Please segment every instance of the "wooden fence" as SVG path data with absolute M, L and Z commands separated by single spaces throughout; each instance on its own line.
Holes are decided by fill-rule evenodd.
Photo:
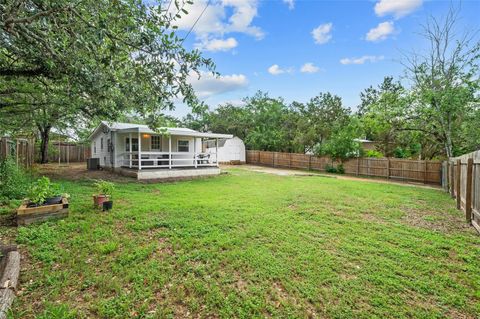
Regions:
M 451 158 L 447 161 L 444 164 L 443 185 L 446 191 L 450 193 L 453 198 L 456 198 L 457 208 L 465 212 L 466 221 L 474 226 L 479 233 L 480 231 L 480 150 L 459 157 Z
M 411 160 L 388 158 L 355 158 L 344 162 L 345 173 L 348 174 L 362 176 L 369 176 L 413 182 L 418 182 L 428 184 L 436 184 L 440 185 L 442 180 L 442 163 L 438 161 Z M 325 171 L 328 165 L 332 165 L 332 161 L 330 158 L 304 154 L 261 151 L 248 150 L 246 156 L 246 162 L 249 164 L 262 165 L 274 167 L 302 169 Z
M 54 141 L 49 144 L 48 157 L 49 162 L 65 163 L 76 162 L 85 162 L 88 157 L 89 159 L 91 150 L 89 145 L 80 144 L 65 142 L 58 142 Z M 41 155 L 39 146 L 37 145 L 35 152 L 35 161 L 40 162 Z
M 34 160 L 34 142 L 32 139 L 18 138 L 13 139 L 8 137 L 2 137 L 0 140 L 0 161 L 8 157 L 12 158 L 17 164 L 22 166 L 29 169 L 32 165 Z

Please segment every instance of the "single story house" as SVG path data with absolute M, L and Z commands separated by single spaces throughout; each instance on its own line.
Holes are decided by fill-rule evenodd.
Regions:
M 170 179 L 220 174 L 218 152 L 204 153 L 204 140 L 214 140 L 218 148 L 218 139 L 231 139 L 233 135 L 212 133 L 204 133 L 186 128 L 162 128 L 157 131 L 150 129 L 147 125 L 127 123 L 110 122 L 102 121 L 89 137 L 91 144 L 91 158 L 98 158 L 100 167 L 113 170 L 125 175 L 132 176 L 138 179 Z
M 244 164 L 246 161 L 246 155 L 245 144 L 241 139 L 237 137 L 226 139 L 218 139 L 218 149 L 216 144 L 217 140 L 204 140 L 204 146 L 205 152 L 212 155 L 218 152 L 218 159 L 219 163 L 226 164 Z

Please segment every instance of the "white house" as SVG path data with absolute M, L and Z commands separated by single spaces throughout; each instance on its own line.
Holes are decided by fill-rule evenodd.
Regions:
M 246 157 L 245 144 L 241 139 L 237 137 L 226 139 L 218 139 L 218 159 L 219 163 L 231 164 L 232 163 L 246 163 Z M 213 154 L 217 152 L 216 140 L 206 140 L 204 143 L 205 153 Z
M 218 147 L 218 139 L 231 139 L 233 135 L 200 132 L 186 128 L 162 128 L 158 131 L 154 131 L 146 125 L 126 123 L 109 123 L 103 120 L 90 136 L 91 146 L 91 158 L 98 158 L 101 167 L 111 169 L 125 175 L 133 176 L 139 179 L 154 179 L 191 177 L 220 174 L 219 165 L 218 151 L 206 153 L 203 148 L 203 140 L 213 140 Z

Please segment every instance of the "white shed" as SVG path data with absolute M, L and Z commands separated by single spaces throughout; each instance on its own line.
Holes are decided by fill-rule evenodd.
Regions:
M 229 139 L 218 139 L 218 159 L 219 163 L 231 164 L 232 163 L 246 163 L 246 154 L 244 142 L 238 137 L 234 137 Z M 204 142 L 204 148 L 206 153 L 214 154 L 216 151 L 215 140 L 208 140 Z

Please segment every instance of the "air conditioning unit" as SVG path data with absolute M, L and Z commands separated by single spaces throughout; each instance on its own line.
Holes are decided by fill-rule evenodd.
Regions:
M 90 170 L 98 170 L 100 167 L 100 159 L 98 158 L 91 158 L 87 159 L 87 169 Z

